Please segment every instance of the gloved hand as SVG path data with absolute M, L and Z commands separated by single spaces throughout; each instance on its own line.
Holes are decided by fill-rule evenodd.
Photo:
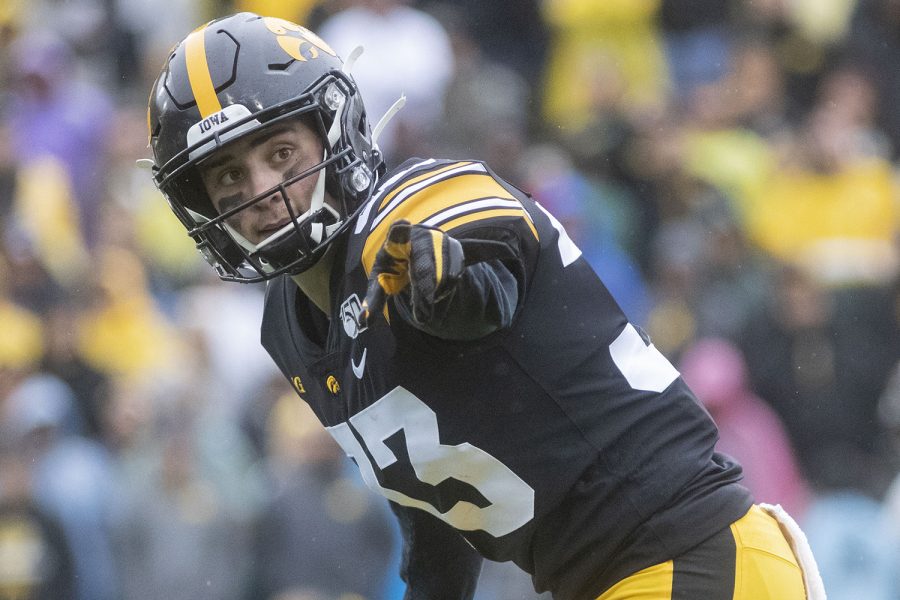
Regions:
M 435 304 L 450 293 L 465 268 L 463 248 L 459 241 L 435 228 L 419 224 L 412 224 L 405 220 L 398 220 L 391 225 L 383 245 L 377 254 L 369 278 L 366 296 L 362 304 L 361 320 L 369 326 L 382 310 L 387 297 L 398 295 L 409 286 L 413 319 L 420 323 L 429 323 Z

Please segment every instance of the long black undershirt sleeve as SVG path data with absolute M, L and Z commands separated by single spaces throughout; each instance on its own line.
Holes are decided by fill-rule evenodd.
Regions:
M 433 516 L 421 510 L 401 506 L 391 501 L 391 508 L 399 520 L 403 541 L 403 552 L 401 562 L 401 576 L 408 586 L 403 600 L 470 600 L 474 595 L 483 559 L 464 539 L 457 531 Z

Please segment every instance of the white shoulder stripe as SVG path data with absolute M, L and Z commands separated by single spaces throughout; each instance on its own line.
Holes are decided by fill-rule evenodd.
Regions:
M 424 225 L 434 226 L 457 215 L 468 212 L 480 211 L 491 208 L 516 208 L 524 210 L 522 206 L 518 201 L 494 197 L 454 206 L 438 213 L 423 222 Z
M 391 200 L 391 201 L 374 220 L 371 229 L 374 230 L 387 216 L 398 205 L 410 196 L 436 182 L 452 177 L 461 173 L 482 173 L 486 172 L 484 165 L 477 163 L 464 165 L 439 173 L 405 189 Z
M 437 162 L 432 158 L 417 163 L 406 169 L 397 173 L 379 185 L 379 191 L 369 199 L 358 217 L 354 232 L 356 234 L 361 233 L 364 228 L 367 221 L 373 205 L 380 201 L 384 194 L 392 188 L 395 183 L 411 172 L 419 168 Z

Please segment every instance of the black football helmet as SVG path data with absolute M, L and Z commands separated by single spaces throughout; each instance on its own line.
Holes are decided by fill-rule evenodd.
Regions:
M 208 23 L 194 31 L 173 49 L 154 85 L 148 107 L 149 142 L 154 158 L 152 169 L 155 182 L 203 255 L 222 279 L 253 283 L 284 273 L 295 274 L 310 268 L 344 229 L 369 196 L 385 165 L 376 147 L 358 88 L 348 72 L 356 51 L 344 63 L 325 42 L 309 30 L 288 21 L 244 12 Z M 214 209 L 196 168 L 213 153 L 230 142 L 284 120 L 298 118 L 318 132 L 325 148 L 321 163 L 220 215 Z M 291 214 L 291 222 L 273 235 L 256 244 L 249 242 L 224 220 L 279 191 Z M 290 206 L 286 188 L 303 177 L 317 177 L 311 208 L 301 215 Z M 337 208 L 324 202 L 325 190 L 336 202 Z

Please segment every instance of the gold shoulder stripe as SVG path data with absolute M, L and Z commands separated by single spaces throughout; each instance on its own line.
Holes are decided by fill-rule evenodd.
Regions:
M 390 218 L 383 219 L 372 231 L 367 238 L 362 253 L 362 261 L 366 274 L 370 273 L 376 254 L 383 244 L 390 225 L 396 220 L 405 219 L 412 223 L 421 223 L 433 215 L 450 207 L 480 198 L 493 197 L 516 199 L 492 177 L 483 173 L 456 176 L 437 182 L 418 191 L 402 202 L 390 212 Z M 523 210 L 517 210 L 518 216 L 523 217 Z
M 409 187 L 428 178 L 458 167 L 466 166 L 472 164 L 470 160 L 469 162 L 458 162 L 447 165 L 438 169 L 430 170 L 409 180 L 398 186 L 385 196 L 377 209 L 382 210 L 398 194 Z
M 445 232 L 449 232 L 455 228 L 475 221 L 484 220 L 501 217 L 515 217 L 522 218 L 526 223 L 537 240 L 539 240 L 538 234 L 530 218 L 527 218 L 527 214 L 524 209 L 491 209 L 467 214 L 443 223 L 438 227 Z
M 185 58 L 189 82 L 200 113 L 203 118 L 222 110 L 221 106 L 214 87 L 209 69 L 205 48 L 205 37 L 207 24 L 191 33 L 185 41 Z

